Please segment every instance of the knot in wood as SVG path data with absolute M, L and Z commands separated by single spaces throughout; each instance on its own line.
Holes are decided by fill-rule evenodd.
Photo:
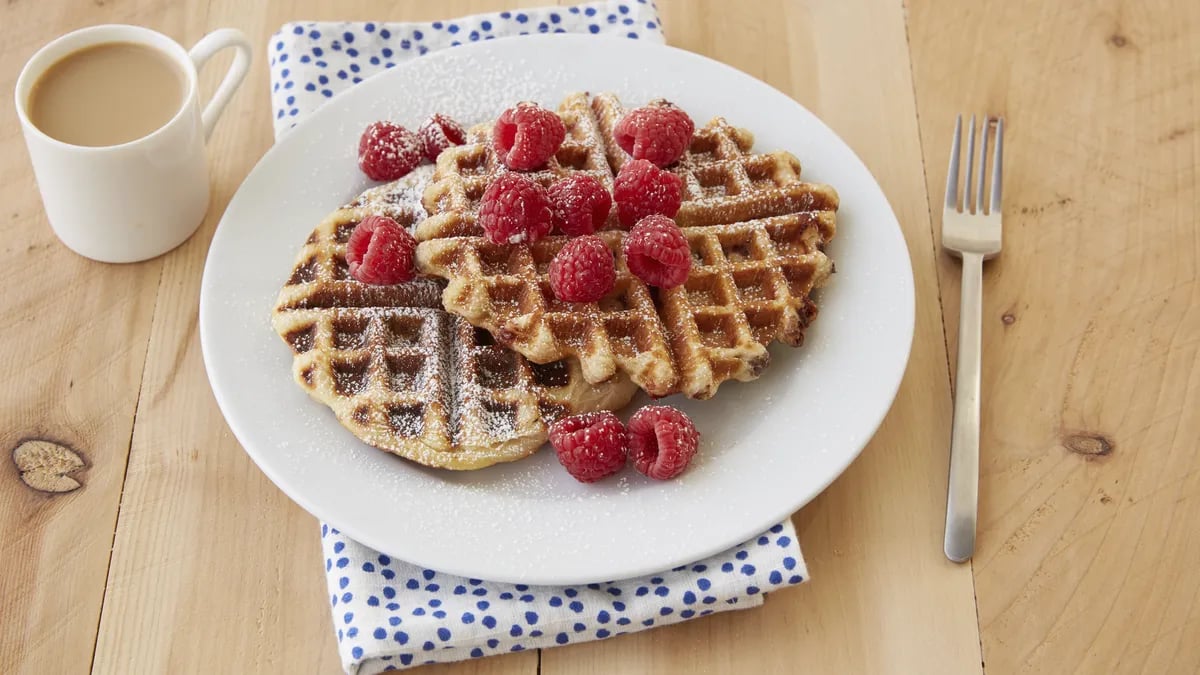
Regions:
M 1089 433 L 1077 433 L 1063 437 L 1063 445 L 1070 451 L 1089 457 L 1107 456 L 1114 450 L 1114 443 L 1104 435 Z
M 70 448 L 50 441 L 39 439 L 24 440 L 12 450 L 12 457 L 23 483 L 34 490 L 55 494 L 69 492 L 80 488 L 82 484 L 70 475 L 84 469 L 86 465 L 80 455 Z

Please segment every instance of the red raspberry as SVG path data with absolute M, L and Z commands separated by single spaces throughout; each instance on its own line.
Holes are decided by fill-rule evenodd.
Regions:
M 662 288 L 672 288 L 686 282 L 692 262 L 688 243 L 680 228 L 668 217 L 653 214 L 641 220 L 633 227 L 624 240 L 623 248 L 629 270 L 645 283 Z
M 531 243 L 548 234 L 552 228 L 552 209 L 550 200 L 544 188 L 521 174 L 506 172 L 496 177 L 488 186 L 483 195 L 478 214 L 478 221 L 488 239 L 495 244 L 508 244 Z
M 377 181 L 391 181 L 399 179 L 414 169 L 421 161 L 421 143 L 415 135 L 403 127 L 386 121 L 378 121 L 368 126 L 360 138 L 358 150 L 358 163 L 361 170 L 370 178 Z
M 687 415 L 671 406 L 645 406 L 632 416 L 628 425 L 629 453 L 637 471 L 657 480 L 667 480 L 682 474 L 696 453 L 700 436 L 693 423 Z
M 581 482 L 591 483 L 618 472 L 626 462 L 628 449 L 625 428 L 613 413 L 605 411 L 571 416 L 558 421 L 549 428 L 549 439 L 557 454 L 558 459 L 571 475 Z
M 666 101 L 633 110 L 623 117 L 615 127 L 615 139 L 618 145 L 635 159 L 645 159 L 663 168 L 678 160 L 689 146 L 694 130 L 694 123 L 683 110 Z
M 568 302 L 595 302 L 612 290 L 615 280 L 615 268 L 612 253 L 601 238 L 595 235 L 585 235 L 569 240 L 552 260 L 548 271 L 550 286 L 558 299 Z
M 505 110 L 497 120 L 493 132 L 493 147 L 503 163 L 512 170 L 525 171 L 539 167 L 555 154 L 565 137 L 565 126 L 557 114 L 531 103 L 520 103 L 516 107 Z
M 439 154 L 449 146 L 463 144 L 465 140 L 465 132 L 462 126 L 449 117 L 441 113 L 436 113 L 423 123 L 419 128 L 417 134 L 421 141 L 424 156 L 432 162 L 436 162 Z
M 620 223 L 627 228 L 646 216 L 656 214 L 673 217 L 681 206 L 682 181 L 677 175 L 664 171 L 645 159 L 638 159 L 627 163 L 623 166 L 614 180 L 613 197 L 617 204 Z
M 553 183 L 548 190 L 549 196 L 554 206 L 554 223 L 564 234 L 575 236 L 590 234 L 603 225 L 611 209 L 612 199 L 607 189 L 595 178 L 586 174 L 576 174 Z
M 414 256 L 417 243 L 410 233 L 390 217 L 371 215 L 362 220 L 353 231 L 348 241 L 346 255 L 350 273 L 363 284 L 390 285 L 407 281 L 413 278 Z

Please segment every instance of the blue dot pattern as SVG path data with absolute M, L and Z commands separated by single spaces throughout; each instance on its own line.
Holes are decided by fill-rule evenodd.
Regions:
M 786 521 L 742 545 L 711 558 L 647 577 L 571 587 L 545 587 L 498 583 L 458 577 L 414 566 L 363 546 L 324 523 L 320 525 L 330 603 L 341 658 L 346 672 L 366 674 L 603 639 L 729 610 L 761 606 L 766 593 L 807 580 L 807 572 L 791 521 Z M 594 33 L 664 42 L 661 23 L 651 0 L 628 0 L 502 12 L 427 23 L 293 23 L 285 25 L 268 43 L 276 138 L 329 99 L 366 78 L 425 53 L 473 41 L 538 32 Z
M 539 33 L 582 33 L 664 42 L 663 29 L 654 4 L 649 0 L 611 0 L 568 7 L 551 7 L 473 15 L 457 19 L 420 23 L 350 22 L 306 22 L 285 24 L 267 43 L 275 134 L 278 138 L 302 118 L 340 92 L 367 78 L 421 55 L 440 49 L 502 37 Z
M 447 662 L 597 640 L 701 617 L 717 612 L 759 607 L 769 592 L 805 581 L 808 575 L 791 521 L 785 521 L 743 544 L 711 558 L 646 577 L 566 587 L 552 587 L 488 582 L 445 574 L 400 561 L 359 544 L 329 525 L 321 524 L 321 534 L 331 606 L 341 659 L 347 672 L 374 673 L 435 662 Z

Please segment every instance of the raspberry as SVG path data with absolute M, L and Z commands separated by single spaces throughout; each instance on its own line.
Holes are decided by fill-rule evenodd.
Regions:
M 550 285 L 556 297 L 567 302 L 595 302 L 612 290 L 615 280 L 615 268 L 612 253 L 599 236 L 586 235 L 569 240 L 550 262 L 548 273 Z
M 483 195 L 478 214 L 478 221 L 488 239 L 496 244 L 508 244 L 531 243 L 548 234 L 552 228 L 552 209 L 550 200 L 544 188 L 521 174 L 506 172 L 496 177 L 488 186 Z
M 613 197 L 617 204 L 620 223 L 627 228 L 646 216 L 656 214 L 672 217 L 676 214 L 681 204 L 682 180 L 676 175 L 662 170 L 647 160 L 640 159 L 625 163 L 614 180 Z
M 700 436 L 688 415 L 672 407 L 651 405 L 643 408 L 633 415 L 628 424 L 629 454 L 637 470 L 653 479 L 666 480 L 676 477 L 684 471 L 696 453 Z
M 373 180 L 380 181 L 390 181 L 399 179 L 414 169 L 421 162 L 421 143 L 415 135 L 403 127 L 386 121 L 378 121 L 368 126 L 360 138 L 358 150 L 358 164 L 363 173 Z
M 550 426 L 549 439 L 557 454 L 558 459 L 571 475 L 581 482 L 591 483 L 618 472 L 626 462 L 628 449 L 625 428 L 612 412 L 590 412 L 565 418 Z
M 557 114 L 531 103 L 520 103 L 516 107 L 505 110 L 497 120 L 493 132 L 493 147 L 503 163 L 512 170 L 524 171 L 539 167 L 555 154 L 565 137 L 565 126 Z
M 381 285 L 392 285 L 410 280 L 413 276 L 415 250 L 417 243 L 413 236 L 393 219 L 384 216 L 372 215 L 362 220 L 355 228 L 348 241 L 346 257 L 351 275 L 363 283 Z
M 623 248 L 629 270 L 645 283 L 662 288 L 672 288 L 686 282 L 692 262 L 688 243 L 680 228 L 669 218 L 654 214 L 641 220 L 630 231 L 624 241 Z
M 423 123 L 419 128 L 417 134 L 421 141 L 424 156 L 432 162 L 436 162 L 439 154 L 448 147 L 455 145 L 461 145 L 465 140 L 465 132 L 462 126 L 449 117 L 441 113 L 436 113 Z
M 663 168 L 678 160 L 690 144 L 695 124 L 683 110 L 667 102 L 661 102 L 631 111 L 620 120 L 613 131 L 618 145 L 635 159 L 645 159 Z
M 594 177 L 584 174 L 575 174 L 552 184 L 547 191 L 554 207 L 554 223 L 564 234 L 575 236 L 590 234 L 603 225 L 611 208 L 612 200 L 609 191 Z

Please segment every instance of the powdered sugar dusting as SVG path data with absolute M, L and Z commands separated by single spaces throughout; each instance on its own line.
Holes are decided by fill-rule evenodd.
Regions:
M 360 207 L 370 212 L 388 216 L 400 222 L 408 224 L 410 231 L 413 225 L 428 216 L 420 199 L 434 171 L 433 164 L 422 164 L 404 177 L 394 182 L 369 189 L 347 204 L 347 207 Z
M 388 213 L 410 228 L 419 223 L 426 213 L 420 201 L 432 169 L 424 166 L 403 179 L 369 189 L 321 222 L 308 238 L 297 259 L 296 270 L 281 291 L 274 318 L 275 327 L 296 354 L 294 369 L 302 386 L 336 412 L 339 420 L 353 433 L 371 445 L 432 466 L 469 469 L 522 458 L 543 442 L 546 430 L 542 409 L 578 412 L 597 406 L 623 405 L 632 393 L 632 386 L 622 381 L 596 386 L 585 385 L 576 365 L 562 368 L 563 382 L 548 382 L 513 352 L 480 340 L 478 332 L 464 320 L 441 309 L 441 282 L 426 277 L 390 287 L 360 283 L 345 272 L 346 243 L 364 216 Z

